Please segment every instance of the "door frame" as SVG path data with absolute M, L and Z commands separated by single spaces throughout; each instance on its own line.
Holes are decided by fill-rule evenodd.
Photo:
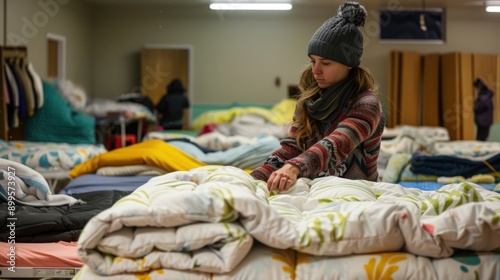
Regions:
M 187 127 L 190 128 L 191 126 L 193 111 L 194 89 L 194 77 L 193 47 L 192 45 L 176 44 L 147 44 L 143 46 L 145 48 L 168 49 L 176 49 L 176 50 L 180 49 L 188 51 L 188 78 L 189 80 L 188 85 L 189 95 L 188 97 L 190 105 L 188 109 L 188 122 Z
M 60 35 L 52 33 L 47 33 L 46 35 L 46 39 L 48 40 L 52 40 L 56 41 L 58 45 L 58 49 L 57 58 L 58 68 L 57 79 L 61 81 L 65 79 L 66 73 L 66 40 L 65 36 Z

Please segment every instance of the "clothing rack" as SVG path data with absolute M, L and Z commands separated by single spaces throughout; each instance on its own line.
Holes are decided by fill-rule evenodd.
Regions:
M 0 98 L 0 139 L 5 140 L 23 140 L 23 131 L 22 120 L 18 127 L 13 128 L 9 127 L 8 122 L 7 106 L 4 94 L 5 82 L 5 63 L 6 59 L 15 58 L 19 57 L 27 59 L 27 48 L 23 46 L 19 46 L 11 47 L 0 46 L 0 73 L 1 77 L 0 82 L 0 87 L 1 91 Z

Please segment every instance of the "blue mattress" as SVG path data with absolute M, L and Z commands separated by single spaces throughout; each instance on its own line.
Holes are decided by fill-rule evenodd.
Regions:
M 86 174 L 78 177 L 69 182 L 59 193 L 66 194 L 72 194 L 95 191 L 106 190 L 112 190 L 133 191 L 150 180 L 152 178 L 156 175 L 126 176 L 105 176 L 94 174 Z M 413 181 L 401 181 L 396 184 L 398 184 L 408 188 L 415 188 L 427 191 L 437 190 L 445 184 L 429 181 L 421 181 L 417 182 Z M 479 184 L 487 190 L 493 190 L 496 184 Z
M 59 193 L 71 195 L 72 194 L 95 191 L 110 190 L 133 191 L 147 182 L 152 178 L 156 176 L 154 175 L 128 176 L 105 176 L 94 174 L 85 174 L 74 179 L 67 184 L 64 188 L 59 191 Z
M 440 189 L 444 184 L 431 181 L 421 181 L 417 182 L 409 181 L 401 181 L 396 184 L 398 184 L 408 188 L 415 188 L 427 191 L 431 191 Z M 481 186 L 486 189 L 491 190 L 493 190 L 496 185 L 497 184 L 478 184 Z

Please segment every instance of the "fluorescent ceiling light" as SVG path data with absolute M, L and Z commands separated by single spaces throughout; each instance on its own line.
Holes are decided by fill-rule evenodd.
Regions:
M 487 12 L 500 12 L 500 6 L 487 6 L 486 9 Z
M 288 3 L 212 3 L 210 5 L 210 9 L 215 10 L 292 10 L 292 5 Z

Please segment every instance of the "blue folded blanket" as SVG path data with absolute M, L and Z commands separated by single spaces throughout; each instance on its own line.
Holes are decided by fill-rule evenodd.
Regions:
M 411 166 L 410 170 L 413 172 L 431 175 L 451 177 L 456 176 L 471 177 L 480 174 L 491 174 L 500 171 L 500 154 L 495 154 L 484 157 L 479 157 L 475 159 L 461 157 L 448 155 L 429 155 L 422 153 L 415 153 L 410 160 Z
M 171 141 L 170 144 L 176 147 L 200 161 L 209 165 L 227 165 L 237 167 L 243 169 L 254 169 L 264 163 L 271 153 L 281 147 L 278 139 L 269 137 L 271 138 L 264 138 L 254 143 L 231 148 L 223 151 L 210 152 L 208 153 L 201 150 L 198 146 L 188 142 L 180 141 Z

